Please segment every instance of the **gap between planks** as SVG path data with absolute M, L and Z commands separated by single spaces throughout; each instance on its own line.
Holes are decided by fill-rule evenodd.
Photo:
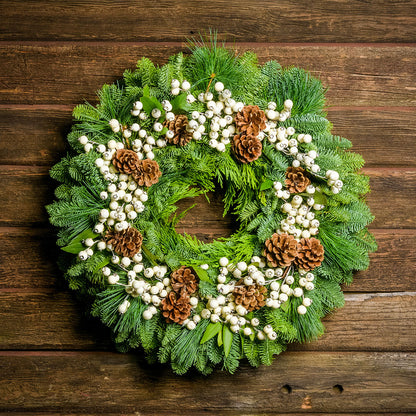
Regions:
M 72 41 L 68 40 L 0 40 L 0 46 L 64 46 L 107 46 L 109 43 L 113 46 L 149 46 L 156 47 L 160 46 L 175 47 L 187 47 L 187 40 L 181 41 L 110 41 L 112 40 L 104 41 L 76 40 Z M 399 47 L 407 47 L 412 48 L 416 47 L 416 42 L 389 42 L 385 43 L 379 42 L 293 42 L 250 42 L 238 41 L 236 42 L 225 42 L 226 48 L 234 48 L 235 46 L 248 48 L 281 47 L 369 47 L 390 48 Z

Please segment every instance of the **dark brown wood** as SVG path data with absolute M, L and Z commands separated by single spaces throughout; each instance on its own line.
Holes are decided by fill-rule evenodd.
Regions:
M 412 107 L 397 108 L 378 108 L 372 109 L 348 107 L 336 108 L 329 108 L 328 118 L 334 126 L 333 133 L 350 139 L 353 144 L 353 150 L 362 154 L 366 161 L 366 167 L 385 165 L 394 166 L 416 166 L 414 135 L 416 127 L 416 113 Z M 44 165 L 48 166 L 58 161 L 65 148 L 64 141 L 72 123 L 72 107 L 68 106 L 38 105 L 18 105 L 0 107 L 0 164 L 39 165 Z M 16 152 L 16 139 L 20 149 Z
M 47 223 L 47 216 L 44 206 L 54 200 L 53 192 L 57 184 L 48 177 L 48 167 L 14 166 L 0 166 L 0 186 L 3 191 L 2 211 L 0 213 L 0 226 L 23 226 Z M 416 187 L 416 170 L 409 168 L 383 168 L 367 168 L 363 171 L 370 176 L 372 192 L 367 197 L 371 209 L 376 218 L 371 228 L 414 228 L 416 224 L 416 217 L 408 214 L 416 209 L 416 199 L 413 191 Z M 205 199 L 202 195 L 193 201 L 183 201 L 177 205 L 182 209 L 188 207 L 194 202 L 198 204 L 193 210 L 193 217 L 190 218 L 192 226 L 201 226 L 201 219 L 207 218 L 206 212 L 207 206 Z M 210 209 L 215 217 L 214 222 L 220 220 L 223 209 L 220 198 L 213 198 Z M 208 232 L 208 238 L 214 238 L 224 228 L 210 221 L 208 216 L 208 228 L 213 227 L 214 232 Z M 227 227 L 232 228 L 229 218 Z
M 133 69 L 137 60 L 144 56 L 151 58 L 157 64 L 165 64 L 169 55 L 187 49 L 179 44 L 148 44 L 80 43 L 14 44 L 2 43 L 0 47 L 0 82 L 2 86 L 0 93 L 0 103 L 12 104 L 35 104 L 49 103 L 69 105 L 77 104 L 87 100 L 95 102 L 95 92 L 105 83 L 111 83 L 122 76 L 124 69 Z M 325 86 L 330 87 L 327 97 L 329 106 L 383 106 L 392 107 L 415 106 L 416 102 L 414 91 L 416 76 L 414 69 L 416 62 L 416 48 L 408 46 L 374 46 L 322 45 L 238 44 L 238 51 L 253 50 L 258 54 L 260 63 L 275 59 L 285 66 L 295 65 L 310 70 L 312 74 L 321 78 Z
M 65 290 L 66 286 L 62 278 L 62 274 L 55 264 L 60 250 L 55 246 L 54 230 L 48 228 L 28 228 L 10 227 L 8 228 L 0 228 L 0 289 L 31 289 L 53 288 Z M 352 284 L 343 288 L 344 292 L 383 292 L 416 291 L 415 269 L 416 259 L 416 231 L 412 229 L 407 230 L 375 229 L 373 232 L 379 245 L 378 250 L 370 255 L 371 262 L 368 270 L 356 273 Z M 192 216 L 188 215 L 183 225 L 178 231 L 186 230 L 188 234 L 195 235 L 202 240 L 220 237 L 225 232 L 229 231 L 222 221 L 217 223 L 214 220 L 208 229 L 208 219 L 203 220 L 200 226 L 192 223 Z M 210 211 L 207 215 L 211 216 Z
M 295 2 L 287 0 L 276 2 L 261 1 L 247 2 L 216 0 L 196 3 L 188 0 L 173 3 L 155 2 L 145 0 L 138 3 L 89 0 L 80 5 L 74 2 L 56 1 L 52 3 L 42 0 L 28 6 L 23 0 L 15 0 L 5 3 L 2 22 L 0 26 L 1 39 L 8 40 L 79 40 L 104 39 L 102 40 L 156 41 L 183 40 L 188 37 L 207 31 L 211 28 L 218 29 L 221 37 L 226 35 L 228 40 L 263 42 L 279 41 L 284 42 L 349 42 L 360 41 L 413 42 L 416 36 L 415 23 L 416 7 L 413 1 L 387 2 L 380 1 L 351 3 L 346 0 L 338 0 L 336 4 L 328 0 L 322 1 L 313 5 L 306 0 Z
M 143 363 L 140 357 L 131 354 L 60 352 L 3 352 L 0 356 L 0 366 L 3 376 L 0 386 L 2 392 L 1 407 L 2 411 L 23 410 L 30 412 L 70 412 L 103 414 L 109 412 L 121 414 L 127 412 L 143 415 L 184 415 L 191 414 L 258 415 L 261 408 L 261 414 L 280 414 L 280 410 L 287 412 L 324 412 L 329 414 L 364 412 L 415 412 L 415 353 L 327 352 L 290 352 L 282 354 L 270 367 L 261 367 L 255 370 L 245 365 L 233 375 L 216 372 L 208 378 L 196 375 L 185 377 L 174 376 L 166 367 L 149 366 Z
M 310 412 L 318 416 L 387 415 L 416 414 L 416 309 L 416 249 L 416 166 L 414 133 L 416 129 L 416 4 L 413 0 L 373 1 L 324 0 L 319 2 L 215 0 L 208 2 L 182 0 L 177 2 L 88 0 L 82 2 L 40 0 L 32 3 L 24 0 L 0 1 L 0 186 L 2 198 L 0 217 L 0 415 L 33 416 L 153 415 L 296 416 Z M 115 354 L 109 330 L 86 314 L 85 307 L 68 288 L 55 262 L 59 251 L 55 244 L 54 230 L 48 225 L 44 205 L 51 202 L 56 184 L 48 178 L 48 170 L 65 152 L 65 137 L 72 124 L 71 108 L 85 100 L 96 103 L 95 90 L 120 78 L 125 68 L 133 69 L 139 57 L 148 56 L 157 64 L 164 64 L 170 54 L 186 50 L 185 39 L 209 28 L 219 29 L 219 39 L 226 39 L 240 51 L 254 50 L 262 63 L 274 58 L 285 66 L 300 66 L 321 78 L 328 90 L 328 118 L 334 125 L 333 133 L 349 138 L 366 160 L 364 172 L 370 175 L 372 192 L 367 198 L 376 219 L 372 227 L 380 248 L 371 255 L 370 269 L 357 273 L 351 286 L 344 287 L 346 306 L 324 319 L 326 334 L 317 341 L 302 345 L 294 344 L 269 367 L 253 369 L 245 363 L 234 376 L 218 371 L 208 378 L 193 374 L 177 377 L 167 367 L 146 365 L 141 351 L 127 354 Z M 180 210 L 195 202 L 199 203 L 178 226 L 178 231 L 193 234 L 203 241 L 229 235 L 235 226 L 231 217 L 222 218 L 220 195 L 215 195 L 209 206 L 203 198 L 181 201 Z
M 77 304 L 72 296 L 66 291 L 3 289 L 0 293 L 0 319 L 2 323 L 0 333 L 0 349 L 61 349 L 74 350 L 111 348 L 109 331 L 96 320 L 86 318 L 83 313 L 87 305 Z M 346 294 L 345 306 L 323 320 L 326 330 L 325 335 L 317 341 L 307 344 L 294 344 L 289 348 L 299 350 L 338 351 L 413 351 L 416 343 L 416 311 L 413 306 L 416 300 L 416 292 L 398 292 L 392 293 Z
M 96 413 L 74 413 L 69 410 L 62 412 L 54 412 L 54 416 L 96 416 Z M 305 414 L 305 412 L 301 413 L 287 413 L 283 412 L 279 412 L 279 416 L 300 416 Z M 50 413 L 38 412 L 31 412 L 29 416 L 50 416 Z M 332 413 L 332 415 L 341 416 L 357 416 L 358 413 Z M 273 409 L 269 412 L 262 412 L 261 415 L 264 416 L 276 416 L 276 413 Z M 132 413 L 128 412 L 123 412 L 121 416 L 138 416 L 137 412 Z M 13 416 L 27 416 L 27 412 L 13 412 Z M 313 412 L 313 416 L 326 416 L 329 414 L 320 412 L 318 413 Z M 387 416 L 403 416 L 403 413 L 393 413 L 389 412 Z M 107 413 L 106 411 L 105 416 L 120 416 L 120 413 Z M 371 416 L 386 416 L 386 413 L 371 413 Z M 0 412 L 0 416 L 10 416 L 10 413 L 6 413 Z M 406 416 L 416 416 L 416 413 L 405 413 Z M 225 411 L 225 413 L 221 411 L 221 415 L 230 415 L 229 411 Z M 239 414 L 239 416 L 243 415 L 246 416 L 249 414 L 244 412 Z M 255 415 L 258 416 L 260 413 L 254 413 L 253 416 Z M 339 387 L 335 387 L 334 390 L 337 391 Z

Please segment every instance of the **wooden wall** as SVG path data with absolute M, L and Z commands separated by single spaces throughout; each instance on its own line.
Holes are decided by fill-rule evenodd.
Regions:
M 312 412 L 318 415 L 339 415 L 416 413 L 416 278 L 416 160 L 415 156 L 416 98 L 416 2 L 411 0 L 383 1 L 336 0 L 308 1 L 271 0 L 245 1 L 84 0 L 0 0 L 0 414 L 48 416 L 52 415 L 295 415 Z M 184 39 L 212 26 L 241 50 L 255 50 L 262 63 L 270 59 L 305 68 L 322 79 L 328 90 L 329 119 L 334 123 L 334 133 L 348 137 L 368 161 L 364 170 L 371 178 L 372 192 L 367 199 L 376 218 L 371 227 L 380 245 L 368 271 L 357 273 L 354 283 L 345 289 L 346 306 L 324 320 L 328 332 L 319 341 L 304 345 L 293 345 L 270 366 L 253 369 L 245 363 L 233 377 L 219 371 L 207 378 L 194 374 L 178 378 L 167 367 L 146 365 L 140 353 L 116 354 L 106 329 L 83 315 L 83 310 L 66 287 L 56 266 L 53 230 L 48 226 L 44 205 L 51 202 L 55 185 L 48 177 L 48 169 L 64 155 L 64 138 L 71 125 L 71 109 L 78 103 L 95 100 L 94 92 L 104 83 L 118 79 L 125 68 L 133 68 L 137 59 L 145 55 L 162 65 L 168 55 L 184 49 Z M 181 228 L 205 240 L 229 233 L 233 223 L 217 215 L 218 199 L 209 207 L 202 202 L 193 218 L 183 222 Z

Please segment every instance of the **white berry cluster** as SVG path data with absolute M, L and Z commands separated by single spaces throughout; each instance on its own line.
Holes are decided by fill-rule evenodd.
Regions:
M 304 296 L 304 292 L 314 290 L 314 273 L 301 273 L 298 286 L 294 287 L 295 277 L 287 273 L 293 269 L 271 268 L 267 267 L 265 260 L 255 255 L 249 264 L 242 262 L 235 264 L 230 263 L 228 259 L 224 257 L 219 260 L 219 273 L 217 277 L 217 288 L 219 295 L 215 297 L 211 296 L 206 297 L 206 308 L 201 311 L 200 316 L 204 319 L 209 319 L 212 323 L 220 322 L 227 323 L 231 331 L 236 333 L 241 331 L 246 337 L 255 335 L 261 340 L 267 338 L 272 340 L 276 339 L 277 335 L 268 324 L 260 329 L 260 321 L 256 318 L 247 318 L 248 311 L 243 305 L 235 303 L 233 293 L 237 283 L 247 286 L 255 285 L 267 287 L 267 295 L 265 299 L 266 306 L 275 309 L 280 308 L 283 303 L 287 302 L 290 296 L 302 298 L 302 303 L 298 308 L 298 314 L 305 314 L 307 307 L 311 305 L 312 300 Z
M 94 246 L 100 251 L 107 250 L 112 252 L 111 263 L 117 268 L 126 272 L 128 283 L 124 284 L 119 282 L 120 278 L 119 274 L 107 266 L 102 268 L 102 273 L 108 280 L 109 284 L 125 286 L 127 296 L 119 306 L 119 313 L 125 313 L 130 305 L 129 296 L 134 297 L 140 296 L 144 303 L 150 305 L 143 313 L 144 319 L 150 319 L 158 310 L 161 301 L 170 291 L 170 280 L 165 277 L 168 268 L 164 265 L 160 265 L 144 269 L 141 252 L 136 254 L 131 258 L 127 257 L 120 257 L 113 252 L 111 244 L 107 243 L 104 237 L 107 230 L 113 228 L 117 231 L 121 231 L 130 227 L 138 214 L 144 211 L 146 202 L 148 198 L 146 191 L 138 185 L 132 176 L 117 172 L 111 162 L 116 150 L 125 148 L 123 143 L 110 140 L 106 146 L 90 142 L 86 136 L 81 136 L 79 140 L 81 144 L 90 145 L 86 151 L 91 151 L 96 144 L 96 150 L 103 155 L 95 160 L 96 165 L 108 183 L 107 188 L 100 193 L 100 197 L 104 200 L 109 200 L 108 208 L 102 209 L 99 214 L 99 221 L 94 228 L 94 232 L 99 235 L 96 239 L 88 238 L 83 242 L 87 249 L 81 251 L 78 255 L 81 260 L 85 260 L 94 254 Z M 154 279 L 158 280 L 156 284 L 152 285 L 141 277 L 148 279 Z M 110 123 L 113 129 L 117 131 L 116 124 L 113 119 Z
M 141 254 L 136 254 L 133 258 L 134 262 L 130 268 L 119 265 L 119 268 L 127 272 L 127 284 L 119 282 L 120 276 L 115 272 L 106 266 L 102 269 L 103 274 L 107 277 L 110 284 L 124 286 L 127 294 L 125 299 L 119 306 L 119 311 L 121 314 L 125 313 L 130 305 L 129 297 L 135 298 L 140 297 L 143 302 L 148 306 L 143 313 L 144 320 L 150 320 L 155 314 L 159 312 L 159 307 L 161 302 L 168 294 L 172 290 L 170 286 L 170 279 L 165 276 L 168 268 L 164 265 L 159 265 L 144 269 Z
M 235 114 L 241 111 L 245 104 L 241 102 L 236 102 L 232 97 L 231 90 L 225 89 L 222 82 L 215 82 L 214 88 L 219 98 L 215 101 L 213 92 L 200 93 L 197 98 L 189 93 L 186 100 L 191 103 L 197 100 L 205 104 L 206 108 L 205 112 L 193 111 L 191 114 L 191 120 L 189 121 L 188 128 L 195 140 L 201 140 L 204 136 L 208 135 L 209 139 L 209 146 L 216 149 L 221 152 L 225 152 L 226 146 L 230 143 L 230 139 L 236 131 L 234 123 L 234 118 Z M 172 94 L 175 94 L 179 81 L 173 79 L 172 84 Z M 182 89 L 184 83 L 188 84 L 186 80 L 182 84 Z
M 308 197 L 305 204 L 302 196 L 298 195 L 294 195 L 290 202 L 285 202 L 281 207 L 283 212 L 287 213 L 287 217 L 283 220 L 281 222 L 279 231 L 293 235 L 296 239 L 312 237 L 318 234 L 319 220 L 315 219 L 315 213 L 310 209 L 320 210 L 322 206 L 314 203 L 314 197 Z

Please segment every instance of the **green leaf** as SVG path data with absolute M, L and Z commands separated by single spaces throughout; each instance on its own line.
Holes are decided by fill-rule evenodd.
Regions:
M 145 85 L 143 89 L 143 96 L 146 97 L 150 97 L 150 89 L 148 85 Z
M 146 257 L 151 263 L 154 266 L 156 266 L 158 263 L 156 255 L 155 257 L 142 243 L 142 247 L 141 247 Z
M 185 112 L 189 112 L 192 108 L 190 104 L 188 103 L 186 94 L 180 94 L 171 102 L 172 106 L 172 111 L 176 114 L 181 110 Z
M 285 312 L 287 312 L 289 308 L 289 302 L 287 301 L 285 302 L 281 305 L 281 309 Z
M 92 229 L 89 229 L 85 230 L 72 240 L 71 241 L 67 246 L 61 248 L 63 251 L 74 254 L 77 254 L 85 248 L 83 244 L 82 245 L 82 241 L 88 238 L 96 238 L 99 234 L 94 233 Z
M 222 327 L 222 323 L 221 322 L 217 322 L 215 323 L 210 323 L 207 327 L 202 338 L 200 342 L 200 344 L 202 344 L 208 341 L 215 336 L 220 332 Z
M 325 205 L 327 204 L 327 196 L 322 193 L 315 192 L 312 196 L 313 196 L 315 203 Z
M 271 179 L 267 179 L 261 184 L 260 188 L 260 192 L 261 191 L 272 188 L 273 186 L 274 181 L 270 180 Z
M 208 282 L 212 282 L 211 281 L 209 277 L 207 272 L 201 268 L 197 266 L 192 266 L 192 267 L 197 274 L 200 280 Z
M 222 330 L 218 332 L 218 336 L 217 341 L 218 346 L 222 346 L 223 344 L 223 332 Z
M 229 328 L 229 327 L 225 325 L 224 324 L 222 334 L 223 332 L 222 339 L 223 337 L 224 351 L 225 356 L 226 358 L 229 354 L 231 347 L 233 339 L 233 334 Z
M 151 113 L 154 108 L 158 108 L 159 109 L 164 113 L 163 107 L 162 106 L 160 102 L 154 97 L 150 97 L 144 96 L 140 98 L 140 100 L 143 105 L 143 109 L 146 113 L 151 114 Z

